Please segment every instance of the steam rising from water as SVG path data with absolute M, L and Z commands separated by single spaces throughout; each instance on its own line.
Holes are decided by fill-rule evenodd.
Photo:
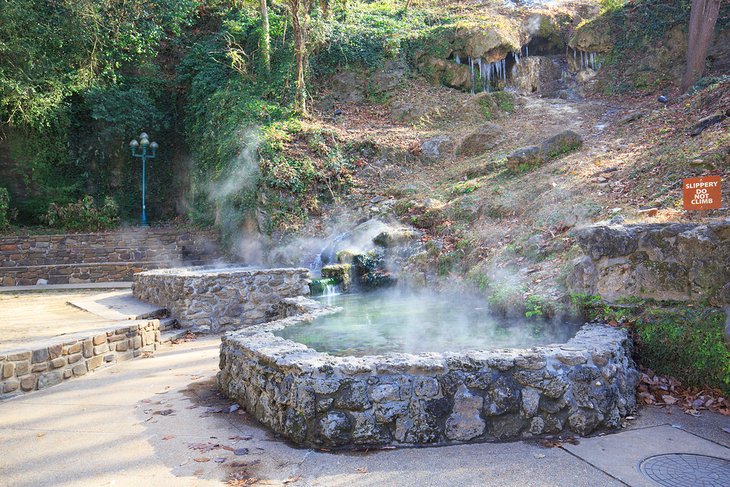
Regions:
M 419 353 L 504 348 L 524 348 L 551 343 L 564 343 L 574 335 L 580 325 L 556 321 L 552 322 L 504 319 L 494 315 L 484 301 L 459 295 L 438 295 L 431 292 L 406 292 L 402 290 L 390 290 L 374 293 L 355 295 L 342 295 L 325 298 L 325 303 L 344 307 L 343 311 L 337 314 L 319 318 L 313 322 L 292 326 L 275 333 L 307 345 L 319 351 L 340 355 L 353 355 L 358 356 L 396 352 Z

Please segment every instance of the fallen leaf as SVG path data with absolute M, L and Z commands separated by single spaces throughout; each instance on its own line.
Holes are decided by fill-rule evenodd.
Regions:
M 210 460 L 209 458 L 203 457 L 193 458 L 194 461 L 200 463 L 209 462 Z
M 249 453 L 249 449 L 247 448 L 239 448 L 233 450 L 233 453 L 238 456 L 246 455 Z
M 176 437 L 175 435 L 166 435 L 161 438 L 161 439 L 166 441 L 172 439 Z
M 214 459 L 214 461 L 217 463 L 224 463 L 226 460 L 226 458 L 222 457 L 219 457 Z
M 166 410 L 155 411 L 153 414 L 164 416 L 168 416 L 173 414 L 175 410 L 171 409 L 164 409 Z
M 295 477 L 290 477 L 286 479 L 283 481 L 281 482 L 285 485 L 299 481 L 301 478 L 301 476 L 297 476 Z
M 368 473 L 368 471 L 367 467 L 357 467 L 356 466 L 355 471 L 362 474 Z
M 679 401 L 679 399 L 670 395 L 664 395 L 662 398 L 663 402 L 670 405 L 674 404 Z
M 545 454 L 537 453 L 533 456 L 537 459 L 541 459 L 546 457 L 546 455 Z
M 243 441 L 250 440 L 254 437 L 250 436 L 243 436 L 237 435 L 239 436 L 231 436 L 227 439 L 237 441 Z

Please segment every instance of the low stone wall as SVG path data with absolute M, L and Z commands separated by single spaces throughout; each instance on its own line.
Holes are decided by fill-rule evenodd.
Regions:
M 6 398 L 56 385 L 66 380 L 84 375 L 106 365 L 138 356 L 147 351 L 151 352 L 157 349 L 161 342 L 160 325 L 159 320 L 133 321 L 127 326 L 107 331 L 99 330 L 93 335 L 78 334 L 64 337 L 65 341 L 29 350 L 0 351 L 0 399 Z
M 281 299 L 309 294 L 310 273 L 306 268 L 257 269 L 253 268 L 221 268 L 217 269 L 197 268 L 178 268 L 144 272 L 134 275 L 133 294 L 138 299 L 167 308 L 181 327 L 214 332 L 262 323 L 279 317 Z
M 576 232 L 577 241 L 586 255 L 573 262 L 575 266 L 567 281 L 570 292 L 598 295 L 611 302 L 624 297 L 632 297 L 695 302 L 706 301 L 715 306 L 730 305 L 730 219 L 705 225 L 669 223 L 664 224 L 600 225 L 585 227 Z
M 226 334 L 222 340 L 218 381 L 221 390 L 261 422 L 296 443 L 311 446 L 448 444 L 512 439 L 558 433 L 568 430 L 585 436 L 598 428 L 618 428 L 622 417 L 633 412 L 638 375 L 630 356 L 630 341 L 625 330 L 598 325 L 586 325 L 568 344 L 521 350 L 502 350 L 459 353 L 393 354 L 365 357 L 334 357 L 274 335 L 270 332 L 333 310 L 321 310 L 301 299 L 284 301 L 303 314 Z
M 133 273 L 145 269 L 182 265 L 186 263 L 194 265 L 219 260 L 221 256 L 216 233 L 209 231 L 183 231 L 173 228 L 131 228 L 105 233 L 17 236 L 0 237 L 0 285 L 35 285 L 41 279 L 53 284 L 122 281 L 130 281 Z

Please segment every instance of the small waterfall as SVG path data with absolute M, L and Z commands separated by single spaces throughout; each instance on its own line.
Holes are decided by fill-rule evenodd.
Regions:
M 340 294 L 339 289 L 337 285 L 327 284 L 324 288 L 322 296 L 324 297 L 328 297 L 335 296 Z
M 474 65 L 474 61 L 475 60 L 470 57 L 468 57 L 470 66 L 471 82 L 471 93 L 474 94 L 475 92 L 474 85 L 475 87 L 475 76 Z
M 350 235 L 350 232 L 344 232 L 344 233 L 336 235 L 314 258 L 307 266 L 315 277 L 320 275 L 321 269 L 325 264 L 330 263 L 336 258 L 337 245 Z

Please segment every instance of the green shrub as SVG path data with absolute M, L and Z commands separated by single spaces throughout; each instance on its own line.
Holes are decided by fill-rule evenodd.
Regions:
M 649 311 L 636 321 L 637 352 L 640 363 L 658 373 L 673 376 L 688 386 L 720 388 L 725 395 L 730 395 L 730 351 L 725 342 L 725 315 L 721 310 L 712 308 L 698 309 L 686 308 L 681 310 L 656 308 Z
M 4 230 L 8 228 L 10 224 L 9 212 L 10 210 L 9 205 L 10 199 L 8 190 L 6 188 L 0 187 L 0 231 Z
M 64 205 L 51 204 L 45 216 L 45 220 L 48 225 L 55 228 L 60 228 L 67 231 L 85 232 L 94 231 L 102 231 L 111 229 L 117 226 L 119 222 L 119 208 L 115 201 L 110 197 L 105 197 L 104 204 L 100 207 L 94 206 L 94 198 L 88 195 L 75 203 Z
M 730 395 L 730 350 L 725 341 L 725 313 L 718 308 L 677 306 L 671 307 L 672 303 L 658 303 L 637 298 L 629 298 L 616 305 L 605 304 L 599 296 L 574 295 L 570 297 L 576 309 L 586 318 L 628 324 L 631 328 L 636 344 L 635 357 L 639 364 L 660 374 L 674 377 L 687 386 L 720 388 L 725 395 Z

